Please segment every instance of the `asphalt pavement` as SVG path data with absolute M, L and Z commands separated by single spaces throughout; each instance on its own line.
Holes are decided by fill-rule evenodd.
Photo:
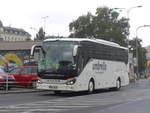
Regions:
M 43 90 L 39 90 L 31 88 L 25 87 L 15 87 L 17 88 L 12 88 L 8 90 L 4 89 L 0 89 L 0 94 L 5 94 L 18 93 L 25 93 L 38 92 L 45 91 Z
M 10 90 L 9 94 L 0 95 L 0 113 L 52 113 L 82 113 L 123 113 L 127 112 L 132 113 L 149 113 L 150 95 L 150 84 L 148 80 L 146 79 L 142 79 L 135 82 L 136 83 L 131 83 L 128 86 L 124 87 L 119 91 L 100 91 L 94 94 L 89 95 L 87 94 L 72 94 L 70 93 L 66 95 L 55 95 L 51 92 L 50 91 L 31 93 L 36 89 L 21 89 L 29 93 L 16 93 L 11 94 L 11 92 L 18 90 L 14 88 Z M 22 92 L 21 90 L 18 91 Z M 129 111 L 131 110 L 132 112 Z

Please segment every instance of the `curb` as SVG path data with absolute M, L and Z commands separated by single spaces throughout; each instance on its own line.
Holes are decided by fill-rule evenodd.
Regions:
M 0 94 L 9 94 L 22 93 L 27 93 L 38 92 L 42 92 L 47 91 L 49 90 L 44 90 L 30 89 L 23 89 L 25 90 L 20 89 L 22 90 L 12 91 L 11 90 L 5 91 L 7 90 L 0 91 Z

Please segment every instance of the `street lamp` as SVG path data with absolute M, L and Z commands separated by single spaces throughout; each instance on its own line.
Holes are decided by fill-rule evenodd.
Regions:
M 127 14 L 127 19 L 129 19 L 129 14 L 132 9 L 137 8 L 141 8 L 143 6 L 139 5 L 139 6 L 130 7 L 129 9 L 124 8 L 113 8 L 118 10 L 119 9 L 120 11 L 125 10 Z
M 113 8 L 120 11 L 124 10 L 126 13 L 127 18 L 128 20 L 128 24 L 130 20 L 130 19 L 129 15 L 131 10 L 135 8 L 140 8 L 143 6 L 139 5 L 139 6 L 130 7 L 129 9 L 123 8 Z M 131 58 L 132 60 L 133 58 L 132 52 L 131 54 L 129 48 L 130 48 L 129 45 L 129 37 L 130 31 L 130 27 L 128 26 L 127 30 L 129 34 L 127 36 L 127 41 L 128 55 L 128 61 L 129 61 L 130 57 L 129 56 L 132 55 Z M 134 71 L 133 68 L 130 68 L 130 63 L 133 67 L 133 59 L 131 62 L 128 62 L 128 68 L 129 72 L 131 72 L 131 74 L 128 76 L 131 77 L 132 77 L 132 72 L 135 73 L 132 71 Z M 134 73 L 133 75 L 134 80 L 135 82 L 135 75 Z M 133 78 L 131 78 L 131 79 L 132 79 Z
M 127 10 L 127 17 L 129 20 L 129 14 L 132 9 L 137 8 L 141 8 L 143 6 L 140 5 L 138 6 L 132 7 Z
M 128 9 L 124 8 L 114 8 L 114 9 L 122 11 L 122 10 L 126 11 L 127 15 L 128 23 L 130 19 L 129 15 L 131 10 L 135 8 L 141 8 L 143 6 L 139 5 L 139 6 L 135 6 Z M 127 40 L 128 50 L 129 48 L 129 35 L 127 35 Z M 129 30 L 130 30 L 128 25 L 128 32 L 129 34 Z
M 150 27 L 150 25 L 143 25 L 136 28 L 136 62 L 137 70 L 136 68 L 137 78 L 139 74 L 138 73 L 139 69 L 138 60 L 138 30 L 141 28 L 146 27 Z

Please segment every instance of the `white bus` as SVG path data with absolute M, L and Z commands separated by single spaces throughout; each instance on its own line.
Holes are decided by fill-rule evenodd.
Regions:
M 62 91 L 71 91 L 75 92 L 82 91 L 87 91 L 91 93 L 95 90 L 105 88 L 110 88 L 115 90 L 119 90 L 121 87 L 129 84 L 129 79 L 127 70 L 128 56 L 128 52 L 127 48 L 121 46 L 115 43 L 98 39 L 76 38 L 61 38 L 59 39 L 47 39 L 40 45 L 34 45 L 31 50 L 31 55 L 33 55 L 37 59 L 36 55 L 37 57 L 38 55 L 38 74 L 41 78 L 42 79 L 37 82 L 37 89 L 44 89 L 54 91 L 55 93 L 59 93 Z

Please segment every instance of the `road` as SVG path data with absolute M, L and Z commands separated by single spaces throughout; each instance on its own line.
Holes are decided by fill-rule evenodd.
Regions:
M 51 92 L 45 91 L 43 92 L 37 92 L 25 93 L 21 93 L 15 94 L 17 93 L 7 94 L 1 94 L 0 97 L 0 106 L 7 106 L 14 105 L 23 104 L 35 102 L 47 100 L 53 100 L 51 99 L 62 98 L 57 96 L 56 96 Z
M 150 85 L 147 81 L 143 80 L 140 81 L 123 88 L 119 91 L 99 91 L 96 93 L 91 95 L 83 94 L 77 94 L 79 93 L 74 94 L 72 93 L 60 95 L 55 95 L 51 92 L 45 91 L 47 92 L 41 92 L 27 93 L 21 94 L 23 93 L 15 94 L 1 94 L 0 97 L 0 113 L 52 113 L 124 113 L 128 112 L 130 113 L 132 110 L 132 113 L 149 113 L 150 97 Z

